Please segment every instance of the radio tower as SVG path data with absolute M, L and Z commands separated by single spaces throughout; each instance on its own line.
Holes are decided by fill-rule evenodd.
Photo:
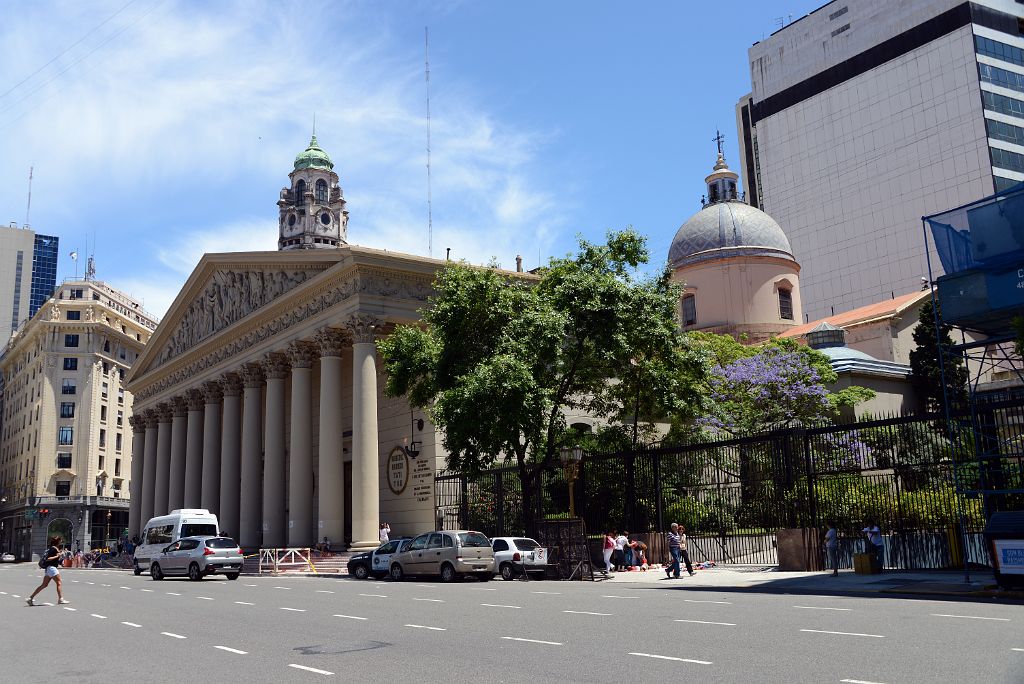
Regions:
M 427 199 L 428 217 L 428 256 L 432 256 L 432 202 L 431 179 L 431 123 L 430 100 L 430 80 L 429 57 L 429 27 L 425 27 L 425 73 L 426 95 L 427 119 L 427 145 L 426 149 L 427 157 L 426 165 L 427 175 L 427 189 L 428 195 Z
M 32 191 L 33 169 L 34 167 L 30 166 L 30 172 L 28 182 L 28 198 L 27 203 L 26 218 L 25 222 L 26 226 L 30 225 L 30 220 L 31 198 Z

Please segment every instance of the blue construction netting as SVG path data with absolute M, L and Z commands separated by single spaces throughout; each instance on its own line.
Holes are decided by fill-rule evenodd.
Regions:
M 1020 183 L 981 200 L 935 215 L 923 217 L 930 227 L 937 252 L 944 272 L 948 275 L 982 267 L 992 268 L 1024 261 L 1024 183 Z

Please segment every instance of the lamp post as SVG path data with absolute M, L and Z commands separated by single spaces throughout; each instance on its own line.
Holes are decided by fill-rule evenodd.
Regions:
M 569 499 L 569 510 L 570 518 L 576 518 L 574 495 L 574 483 L 578 476 L 580 463 L 582 459 L 583 449 L 577 445 L 570 447 L 562 447 L 560 451 L 560 459 L 562 463 L 565 477 L 568 483 Z
M 104 542 L 105 547 L 109 550 L 109 537 L 110 523 L 112 515 L 112 512 L 108 510 L 106 514 L 106 532 Z

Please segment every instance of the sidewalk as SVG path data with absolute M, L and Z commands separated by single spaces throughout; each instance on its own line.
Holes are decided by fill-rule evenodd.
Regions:
M 905 594 L 970 597 L 994 597 L 1018 600 L 1024 599 L 1024 592 L 999 590 L 990 571 L 972 570 L 969 583 L 964 583 L 964 571 L 892 571 L 876 575 L 858 575 L 849 570 L 841 571 L 836 578 L 829 572 L 780 572 L 774 569 L 751 566 L 718 567 L 697 571 L 693 577 L 686 576 L 685 570 L 681 579 L 667 579 L 663 569 L 652 569 L 645 572 L 614 572 L 607 581 L 615 583 L 631 583 L 664 586 L 741 591 L 754 591 L 806 593 L 883 594 Z

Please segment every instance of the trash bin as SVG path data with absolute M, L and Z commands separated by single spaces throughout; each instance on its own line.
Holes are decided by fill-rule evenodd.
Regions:
M 853 555 L 855 574 L 862 575 L 875 574 L 879 574 L 880 570 L 877 566 L 875 554 L 863 553 L 858 553 Z
M 1000 587 L 1005 588 L 1024 585 L 1024 510 L 1013 512 L 996 512 L 990 518 L 984 531 L 984 536 L 994 570 L 995 579 Z

